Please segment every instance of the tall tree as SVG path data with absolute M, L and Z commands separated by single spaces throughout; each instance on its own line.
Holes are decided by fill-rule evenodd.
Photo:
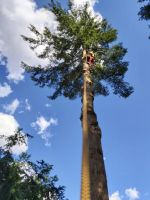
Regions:
M 139 13 L 138 14 L 141 20 L 150 20 L 150 0 L 138 0 L 139 3 L 144 3 L 144 4 L 140 9 Z M 150 40 L 150 35 L 149 38 Z
M 86 4 L 81 8 L 75 8 L 71 0 L 68 1 L 68 7 L 65 9 L 62 8 L 61 4 L 52 0 L 47 9 L 55 15 L 58 22 L 57 30 L 55 33 L 50 31 L 46 26 L 43 32 L 41 32 L 31 24 L 30 29 L 35 36 L 34 38 L 22 36 L 25 41 L 29 42 L 31 49 L 35 49 L 42 44 L 45 48 L 42 53 L 37 57 L 42 58 L 48 58 L 50 63 L 46 66 L 31 66 L 23 62 L 23 67 L 31 74 L 31 78 L 35 83 L 41 87 L 46 86 L 52 88 L 51 92 L 54 92 L 48 97 L 53 100 L 62 95 L 70 99 L 74 99 L 77 97 L 81 97 L 82 101 L 82 107 L 81 118 L 83 133 L 82 171 L 81 186 L 81 200 L 108 200 L 108 190 L 101 143 L 101 132 L 94 109 L 93 100 L 94 102 L 94 96 L 99 95 L 107 96 L 110 90 L 115 94 L 126 98 L 133 92 L 133 88 L 129 86 L 129 84 L 123 80 L 124 76 L 128 69 L 128 62 L 123 61 L 123 58 L 127 51 L 121 44 L 115 44 L 115 40 L 117 39 L 117 31 L 110 26 L 105 19 L 101 20 L 98 16 L 94 16 L 90 13 L 88 4 Z
M 52 166 L 42 160 L 35 162 L 31 161 L 30 157 L 27 153 L 23 153 L 18 157 L 14 156 L 12 152 L 12 148 L 16 145 L 23 145 L 26 141 L 26 136 L 22 135 L 21 129 L 19 129 L 14 136 L 4 137 L 7 141 L 6 145 L 0 148 L 0 199 L 3 200 L 39 200 L 43 199 L 48 200 L 65 200 L 64 193 L 64 186 L 55 186 L 58 179 L 57 176 L 51 176 Z

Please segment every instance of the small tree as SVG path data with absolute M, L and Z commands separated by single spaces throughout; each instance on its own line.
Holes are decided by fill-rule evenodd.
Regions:
M 25 41 L 29 42 L 31 49 L 36 49 L 39 45 L 44 45 L 45 47 L 44 51 L 37 57 L 42 58 L 48 58 L 50 63 L 46 66 L 30 66 L 27 64 L 23 63 L 23 66 L 31 75 L 32 80 L 41 87 L 46 86 L 52 88 L 53 93 L 48 97 L 53 100 L 62 95 L 70 99 L 74 99 L 81 96 L 83 105 L 82 108 L 81 119 L 83 131 L 83 144 L 82 163 L 81 198 L 83 200 L 108 200 L 108 191 L 101 142 L 101 131 L 98 124 L 93 104 L 94 96 L 99 95 L 107 96 L 110 89 L 115 94 L 126 98 L 133 92 L 133 88 L 129 86 L 129 84 L 123 80 L 124 76 L 128 69 L 128 62 L 123 61 L 123 58 L 127 51 L 121 44 L 115 44 L 115 40 L 117 39 L 117 31 L 110 26 L 105 19 L 101 20 L 96 16 L 92 16 L 88 8 L 88 4 L 86 4 L 81 8 L 75 8 L 71 0 L 68 3 L 68 9 L 63 9 L 59 3 L 52 0 L 47 9 L 55 15 L 58 22 L 57 32 L 53 33 L 46 26 L 43 32 L 39 32 L 32 24 L 29 29 L 34 33 L 35 37 L 33 38 L 25 36 L 22 36 Z M 111 87 L 107 88 L 109 84 Z
M 138 0 L 139 3 L 145 3 L 147 4 L 143 4 L 145 5 L 141 7 L 139 13 L 138 14 L 140 18 L 140 20 L 150 20 L 150 1 L 148 0 Z M 149 38 L 150 40 L 150 37 Z
M 16 134 L 5 139 L 7 140 L 7 144 L 3 147 L 0 148 L 0 199 L 3 200 L 43 200 L 41 199 L 50 200 L 64 200 L 64 187 L 60 186 L 56 187 L 56 183 L 58 180 L 57 176 L 51 176 L 52 166 L 42 160 L 35 163 L 30 160 L 30 156 L 26 153 L 22 153 L 18 158 L 14 157 L 11 150 L 13 146 L 18 145 L 22 145 L 26 140 L 26 136 L 22 135 L 21 129 L 16 132 Z

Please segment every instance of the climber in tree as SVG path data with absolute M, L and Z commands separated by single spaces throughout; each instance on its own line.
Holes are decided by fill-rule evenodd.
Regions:
M 88 55 L 87 56 L 87 64 L 92 65 L 94 64 L 94 55 L 93 51 L 90 51 Z
M 94 55 L 93 51 L 91 51 L 87 54 L 86 50 L 84 48 L 83 53 L 82 59 L 86 59 L 87 64 L 92 65 L 94 64 Z

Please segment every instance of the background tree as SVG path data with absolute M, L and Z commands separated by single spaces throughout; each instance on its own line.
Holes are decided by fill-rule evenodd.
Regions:
M 138 2 L 143 3 L 145 3 L 144 6 L 141 7 L 139 13 L 138 14 L 140 18 L 140 20 L 150 20 L 150 1 L 148 0 L 138 0 Z M 150 40 L 150 37 L 149 38 Z
M 108 200 L 108 193 L 106 176 L 101 143 L 101 131 L 98 124 L 93 104 L 94 96 L 99 95 L 107 96 L 111 90 L 115 94 L 126 98 L 133 92 L 133 88 L 126 82 L 124 80 L 124 76 L 128 69 L 128 62 L 123 61 L 123 58 L 127 51 L 123 47 L 121 43 L 117 44 L 115 42 L 117 38 L 117 31 L 110 26 L 105 19 L 101 20 L 98 16 L 94 16 L 89 11 L 87 3 L 81 8 L 75 8 L 71 0 L 67 2 L 69 7 L 64 10 L 58 2 L 51 0 L 47 9 L 55 15 L 58 22 L 57 31 L 51 32 L 46 26 L 42 32 L 32 25 L 30 27 L 31 32 L 34 33 L 35 37 L 22 36 L 25 41 L 29 42 L 30 47 L 34 50 L 43 44 L 45 50 L 37 56 L 43 59 L 48 58 L 50 63 L 46 66 L 31 66 L 25 63 L 22 63 L 27 72 L 31 73 L 31 78 L 35 83 L 41 87 L 47 86 L 52 89 L 49 98 L 53 100 L 62 95 L 70 99 L 74 99 L 81 96 L 83 105 L 81 115 L 81 119 L 83 131 L 83 142 L 82 167 L 81 200 Z M 89 63 L 87 57 L 94 52 L 94 63 Z
M 0 148 L 0 200 L 39 200 L 43 199 L 48 200 L 65 200 L 64 193 L 64 186 L 56 186 L 56 183 L 58 180 L 57 176 L 51 176 L 52 166 L 42 160 L 35 163 L 30 160 L 30 156 L 26 153 L 22 153 L 18 158 L 14 156 L 11 150 L 13 146 L 17 145 L 21 145 L 26 142 L 26 136 L 22 135 L 20 128 L 15 135 L 5 138 L 7 142 L 5 146 Z

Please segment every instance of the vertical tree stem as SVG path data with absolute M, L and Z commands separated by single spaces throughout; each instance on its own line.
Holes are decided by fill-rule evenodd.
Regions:
M 83 95 L 82 99 L 83 103 L 82 114 L 83 119 L 82 119 L 83 137 L 83 142 L 82 159 L 82 172 L 81 189 L 81 200 L 91 200 L 90 193 L 91 195 L 90 188 L 90 177 L 89 154 L 89 140 L 88 127 L 87 110 L 87 70 L 86 68 L 88 67 L 86 63 L 84 61 L 83 68 Z
M 107 181 L 103 157 L 103 153 L 101 143 L 101 131 L 97 121 L 97 118 L 95 113 L 93 104 L 94 98 L 92 87 L 92 83 L 90 71 L 90 67 L 85 61 L 83 64 L 83 91 L 82 100 L 83 104 L 81 117 L 83 132 L 83 139 L 82 160 L 82 168 L 81 189 L 81 200 L 109 200 L 108 194 Z

